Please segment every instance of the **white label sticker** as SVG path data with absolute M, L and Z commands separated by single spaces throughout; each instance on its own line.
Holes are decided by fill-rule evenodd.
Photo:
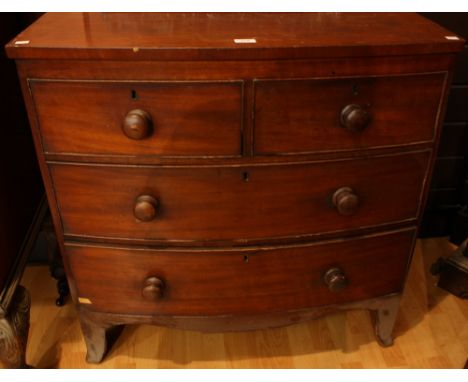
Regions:
M 28 40 L 17 40 L 19 41 L 15 41 L 15 45 L 25 45 L 30 43 L 30 41 Z
M 459 37 L 455 36 L 446 36 L 444 37 L 448 40 L 459 40 Z
M 255 44 L 257 42 L 255 38 L 243 38 L 241 39 L 234 39 L 234 42 L 237 44 Z

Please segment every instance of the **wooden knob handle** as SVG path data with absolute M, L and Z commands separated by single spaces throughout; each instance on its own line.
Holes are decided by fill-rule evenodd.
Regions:
M 158 208 L 159 203 L 157 199 L 150 195 L 140 195 L 136 200 L 134 207 L 134 216 L 139 220 L 144 222 L 148 222 L 152 220 L 157 216 Z
M 337 190 L 336 190 L 332 197 L 332 202 L 335 207 L 340 214 L 345 216 L 352 215 L 356 213 L 359 207 L 359 199 L 358 195 L 354 192 L 352 188 L 348 187 L 343 187 Z
M 156 277 L 148 277 L 144 282 L 142 291 L 142 295 L 146 300 L 153 301 L 161 299 L 163 295 L 163 291 L 164 285 L 163 281 Z
M 357 132 L 361 131 L 366 128 L 370 121 L 370 116 L 368 112 L 364 108 L 359 105 L 352 104 L 344 107 L 341 113 L 340 120 L 342 126 L 351 132 Z
M 330 291 L 335 293 L 345 289 L 348 284 L 347 278 L 343 271 L 339 268 L 335 267 L 327 270 L 323 278 L 324 282 L 327 286 Z
M 152 120 L 150 114 L 144 110 L 139 109 L 135 109 L 128 112 L 124 119 L 122 127 L 123 133 L 129 138 L 135 140 L 141 140 L 147 137 L 151 134 L 152 124 Z

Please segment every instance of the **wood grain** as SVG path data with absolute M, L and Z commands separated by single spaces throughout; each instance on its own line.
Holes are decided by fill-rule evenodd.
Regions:
M 336 57 L 354 55 L 401 55 L 412 53 L 457 52 L 463 45 L 463 39 L 449 40 L 445 36 L 455 35 L 419 15 L 408 13 L 190 13 L 51 13 L 45 15 L 34 25 L 19 35 L 6 47 L 10 58 L 71 58 L 107 60 L 111 59 L 128 60 L 174 60 L 219 59 L 227 58 L 248 59 L 300 58 L 317 56 Z M 255 38 L 256 44 L 236 44 L 234 40 L 241 38 Z M 15 45 L 16 40 L 29 41 L 29 44 Z M 62 47 L 74 47 L 73 52 Z
M 54 153 L 116 155 L 163 156 L 237 156 L 241 155 L 242 107 L 242 82 L 139 82 L 98 82 L 36 81 L 29 81 L 37 113 L 44 152 Z M 139 140 L 130 139 L 121 131 L 126 114 L 133 109 L 142 109 L 150 115 L 152 120 L 152 131 L 147 138 Z
M 398 292 L 402 286 L 409 254 L 414 239 L 414 229 L 390 233 L 385 233 L 357 239 L 341 240 L 302 246 L 224 250 L 193 249 L 155 250 L 85 246 L 68 243 L 66 249 L 75 279 L 79 297 L 89 299 L 92 303 L 84 308 L 102 312 L 135 314 L 188 316 L 207 315 L 259 315 L 362 300 Z M 348 280 L 348 286 L 339 292 L 330 291 L 323 279 L 326 272 L 333 267 L 341 268 Z M 147 301 L 142 294 L 147 277 L 156 277 L 164 282 L 163 297 L 157 301 Z
M 416 218 L 419 210 L 420 194 L 429 155 L 428 151 L 404 155 L 291 165 L 226 167 L 125 167 L 49 164 L 66 235 L 114 238 L 129 238 L 136 240 L 183 242 L 200 241 L 236 241 L 255 240 L 349 230 Z M 331 199 L 334 192 L 344 186 L 351 187 L 360 198 L 360 206 L 353 216 L 341 216 L 333 206 Z M 133 213 L 135 200 L 142 194 L 151 195 L 158 200 L 158 216 L 150 222 L 142 222 L 136 219 Z
M 360 56 L 351 56 L 344 58 L 320 58 L 295 60 L 291 58 L 282 60 L 244 60 L 240 61 L 232 60 L 208 61 L 140 61 L 136 62 L 115 60 L 105 61 L 82 61 L 74 59 L 64 60 L 19 60 L 16 65 L 25 78 L 43 79 L 110 80 L 139 80 L 143 81 L 154 80 L 208 80 L 245 79 L 300 78 L 380 75 L 425 73 L 445 71 L 453 65 L 457 56 L 453 54 L 433 54 L 424 56 L 412 54 L 401 56 L 380 56 L 376 57 Z
M 438 113 L 446 77 L 445 73 L 405 76 L 373 77 L 358 77 L 334 79 L 255 81 L 255 131 L 254 135 L 255 153 L 260 155 L 280 153 L 298 153 L 337 150 L 361 149 L 371 147 L 381 147 L 433 140 Z M 366 110 L 370 117 L 370 123 L 360 132 L 351 132 L 340 125 L 340 114 L 347 105 L 358 105 Z
M 76 280 L 71 264 L 78 258 L 79 269 L 100 256 L 92 251 L 68 257 L 63 239 L 77 241 L 82 246 L 131 246 L 137 252 L 143 243 L 147 250 L 131 257 L 125 249 L 116 256 L 128 267 L 132 294 L 137 288 L 137 273 L 160 262 L 169 264 L 168 254 L 150 255 L 151 245 L 179 245 L 177 258 L 196 274 L 204 271 L 194 266 L 182 245 L 206 252 L 232 246 L 230 254 L 240 253 L 242 246 L 279 244 L 301 247 L 308 240 L 344 239 L 359 234 L 376 234 L 392 229 L 411 228 L 418 224 L 426 196 L 456 51 L 462 48 L 463 40 L 445 38 L 451 33 L 416 15 L 404 14 L 148 14 L 77 14 L 67 15 L 47 15 L 19 37 L 29 42 L 17 45 L 13 42 L 6 48 L 11 57 L 22 58 L 17 61 L 36 146 L 74 300 L 78 298 L 77 281 L 98 276 L 90 271 Z M 383 88 L 398 107 L 394 113 L 383 106 L 385 119 L 378 113 L 363 134 L 378 130 L 375 126 L 387 126 L 377 139 L 346 145 L 346 141 L 325 153 L 315 150 L 295 156 L 255 156 L 255 82 L 281 80 L 300 83 L 307 79 L 341 84 L 339 77 L 378 77 L 403 76 L 416 79 L 413 87 L 395 80 L 396 92 L 387 80 L 385 86 L 363 83 L 362 103 L 385 105 L 386 99 L 379 95 Z M 166 133 L 170 135 L 167 147 L 127 150 L 124 140 L 111 150 L 115 138 L 100 124 L 99 109 L 85 97 L 90 94 L 105 105 L 103 116 L 113 126 L 125 119 L 132 104 L 140 111 L 154 105 L 172 91 L 176 92 L 159 112 L 165 119 Z M 106 350 L 105 332 L 113 325 L 138 322 L 162 323 L 166 318 L 178 326 L 178 317 L 160 315 L 128 316 L 103 312 L 107 307 L 84 319 L 90 360 L 99 361 Z M 218 105 L 218 96 L 224 97 L 222 89 L 199 96 L 172 88 L 156 89 L 154 81 L 177 82 L 234 82 L 243 89 L 229 93 L 228 102 Z M 61 116 L 47 128 L 54 129 L 53 138 L 77 134 L 69 145 L 87 144 L 79 149 L 44 152 L 43 122 L 56 116 Z M 393 271 L 381 279 L 384 284 L 392 277 L 403 278 L 413 241 L 380 262 Z M 230 257 L 220 253 L 208 260 L 202 254 L 199 261 L 214 274 L 212 265 L 221 265 L 221 281 L 242 291 L 242 287 L 228 275 Z M 389 343 L 397 305 L 393 302 L 387 315 L 378 307 L 382 342 Z M 292 118 L 278 118 L 288 132 L 311 118 L 307 113 L 308 104 L 301 104 L 300 123 L 294 123 L 294 102 L 282 111 Z M 164 275 L 144 274 L 138 282 L 140 293 L 145 279 L 159 278 L 158 294 L 153 286 L 147 296 L 171 296 L 171 287 Z M 44 99 L 63 98 L 68 85 L 86 88 L 75 105 L 70 97 L 50 109 Z M 251 276 L 259 280 L 281 274 L 269 270 L 285 260 L 272 252 L 275 261 L 253 269 Z M 118 280 L 103 273 L 105 282 L 85 284 L 86 288 L 103 288 L 102 296 L 118 294 Z M 294 277 L 311 263 L 297 260 L 290 264 L 292 273 L 278 278 L 294 286 Z M 238 45 L 232 42 L 239 31 L 257 33 L 255 46 Z M 367 112 L 360 106 L 350 127 L 359 130 L 367 123 Z M 330 199 L 336 190 L 344 188 L 354 190 L 336 208 Z M 222 152 L 209 158 L 210 138 L 203 133 L 206 123 Z M 270 327 L 274 321 L 248 321 L 248 316 L 240 316 L 247 328 Z M 207 279 L 211 294 L 196 286 L 207 301 L 216 297 L 216 279 Z M 144 112 L 140 123 L 145 135 L 155 117 Z M 332 90 L 326 102 L 315 100 L 327 113 L 335 106 Z M 92 269 L 119 267 L 101 256 Z M 316 145 L 311 138 L 298 133 L 295 145 Z M 231 127 L 226 141 L 219 140 L 225 116 Z M 307 101 L 310 89 L 300 87 L 295 102 Z M 111 102 L 122 86 L 130 100 Z M 40 103 L 33 98 L 38 83 L 46 95 Z M 319 265 L 342 256 L 334 253 L 314 261 Z M 182 270 L 173 268 L 177 288 L 183 284 Z M 103 82 L 120 84 L 100 94 Z M 93 143 L 93 126 L 100 126 L 97 135 L 101 144 Z M 349 248 L 341 252 L 355 254 L 342 262 L 353 261 L 357 249 Z M 283 104 L 276 99 L 268 108 L 281 110 Z M 69 81 L 63 88 L 46 88 L 47 84 L 63 83 Z M 287 309 L 289 298 L 294 299 L 294 292 L 279 302 Z M 179 118 L 187 109 L 194 112 L 191 118 Z M 125 86 L 146 83 L 143 90 Z M 427 90 L 421 95 L 414 94 L 416 86 Z M 187 144 L 170 145 L 181 137 Z M 90 133 L 80 137 L 83 124 Z M 259 282 L 258 291 L 271 290 Z M 349 297 L 366 295 L 361 289 Z M 413 95 L 410 102 L 405 97 L 405 90 Z M 320 146 L 333 145 L 322 138 Z M 294 99 L 294 89 L 284 94 Z M 201 98 L 208 101 L 191 108 Z M 401 245 L 397 239 L 386 247 Z M 182 131 L 168 126 L 183 125 Z M 192 134 L 205 140 L 188 139 Z M 182 161 L 178 156 L 195 155 Z M 351 87 L 353 96 L 361 90 Z M 329 313 L 323 304 L 318 310 Z M 72 121 L 73 128 L 62 128 Z M 270 119 L 265 128 L 275 125 Z M 372 263 L 372 253 L 365 260 Z M 301 259 L 313 254 L 303 253 Z M 117 139 L 129 139 L 122 134 Z
M 70 304 L 58 309 L 54 303 L 56 293 L 54 280 L 49 276 L 47 267 L 28 267 L 22 282 L 32 293 L 31 322 L 27 360 L 29 364 L 42 368 L 285 368 L 463 368 L 468 352 L 468 334 L 466 323 L 468 316 L 468 302 L 458 299 L 435 287 L 435 280 L 428 272 L 430 264 L 440 256 L 447 256 L 456 248 L 445 239 L 418 240 L 395 328 L 396 340 L 392 347 L 382 348 L 374 340 L 373 329 L 367 312 L 359 310 L 339 313 L 315 320 L 285 328 L 233 333 L 204 333 L 144 325 L 126 327 L 110 354 L 100 365 L 86 364 L 84 357 L 86 350 L 74 306 Z

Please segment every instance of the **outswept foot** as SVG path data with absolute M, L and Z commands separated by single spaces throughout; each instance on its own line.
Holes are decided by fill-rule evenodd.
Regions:
M 92 313 L 81 310 L 79 313 L 81 327 L 87 349 L 86 361 L 90 363 L 100 363 L 103 359 L 112 345 L 118 337 L 123 327 L 122 325 L 118 326 L 105 323 L 93 318 Z
M 373 315 L 375 334 L 378 341 L 381 346 L 386 347 L 393 345 L 393 330 L 399 308 L 400 294 L 387 299 L 381 303 L 381 305 L 377 309 L 372 311 Z

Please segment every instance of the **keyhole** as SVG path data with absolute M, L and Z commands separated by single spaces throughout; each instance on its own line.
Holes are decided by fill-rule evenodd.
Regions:
M 243 175 L 243 180 L 246 182 L 250 181 L 249 180 L 249 174 L 248 172 L 244 172 Z
M 246 255 L 244 255 L 243 259 L 244 263 L 248 263 L 249 261 L 249 257 Z
M 131 98 L 132 100 L 136 100 L 138 98 L 137 93 L 135 90 L 131 90 Z
M 355 83 L 352 87 L 352 92 L 354 96 L 357 96 L 359 94 L 358 85 L 356 84 Z

